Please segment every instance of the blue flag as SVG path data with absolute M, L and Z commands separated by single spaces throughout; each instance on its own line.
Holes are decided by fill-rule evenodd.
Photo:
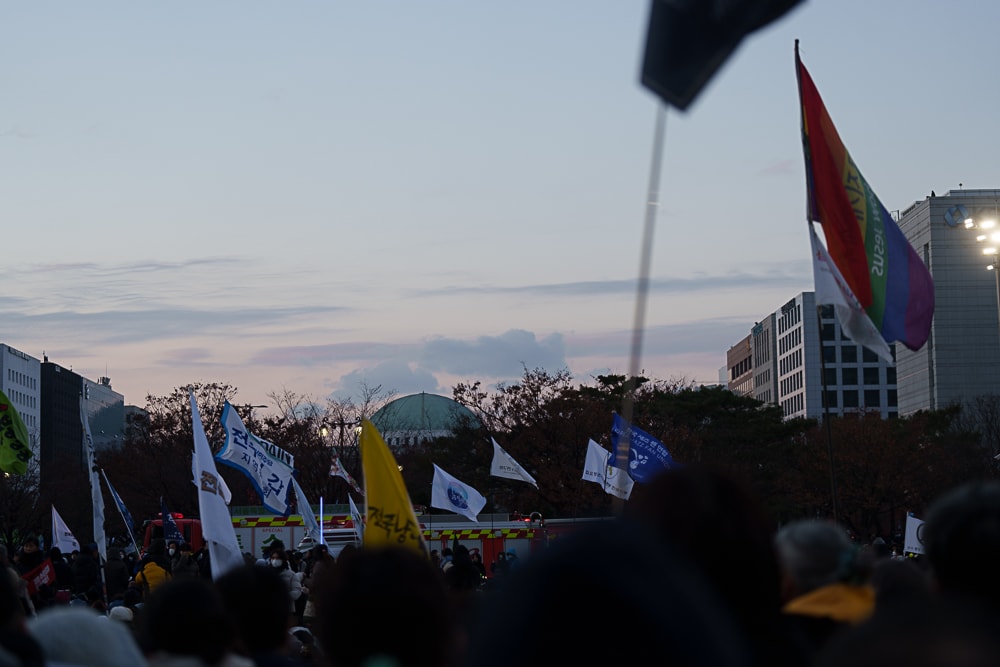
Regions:
M 130 539 L 134 542 L 134 523 L 131 515 L 115 488 L 111 484 L 103 468 L 101 472 L 110 493 L 117 506 L 128 531 Z
M 656 438 L 636 427 L 630 425 L 616 413 L 613 413 L 613 422 L 611 432 L 611 440 L 613 451 L 609 464 L 614 466 L 618 456 L 620 439 L 625 435 L 628 443 L 628 464 L 627 473 L 636 482 L 642 483 L 648 481 L 659 472 L 671 468 L 676 465 L 665 446 Z
M 167 508 L 161 496 L 161 514 L 163 530 L 163 537 L 167 543 L 173 541 L 179 543 L 185 541 L 172 515 Z

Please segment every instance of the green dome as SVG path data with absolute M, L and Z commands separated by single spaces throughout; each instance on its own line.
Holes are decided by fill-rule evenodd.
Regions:
M 450 434 L 457 425 L 467 420 L 476 425 L 480 424 L 473 412 L 447 396 L 423 393 L 405 396 L 394 400 L 384 406 L 371 416 L 371 421 L 383 436 L 389 433 L 418 433 L 437 436 Z

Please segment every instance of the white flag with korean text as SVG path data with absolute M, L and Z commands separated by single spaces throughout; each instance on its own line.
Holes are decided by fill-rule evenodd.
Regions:
M 494 451 L 490 474 L 493 476 L 527 482 L 538 488 L 538 484 L 532 475 L 531 475 L 497 443 L 495 439 L 491 438 Z
M 582 479 L 599 484 L 605 492 L 625 500 L 629 498 L 635 481 L 624 471 L 610 465 L 611 453 L 591 439 L 588 443 L 588 447 Z
M 925 522 L 917 518 L 911 514 L 907 514 L 905 529 L 904 548 L 902 552 L 923 555 L 925 551 L 923 535 Z
M 226 503 L 222 494 L 220 479 L 200 415 L 194 393 L 190 391 L 189 396 L 191 405 L 194 447 L 194 461 L 195 483 L 198 489 L 198 499 L 203 538 L 208 545 L 212 578 L 216 580 L 230 570 L 245 564 Z
M 294 459 L 292 455 L 271 442 L 262 439 L 248 432 L 234 407 L 227 401 L 224 405 L 221 421 L 225 432 L 225 442 L 223 448 L 215 457 L 217 461 L 240 470 L 248 477 L 260 496 L 263 504 L 270 512 L 284 516 L 289 513 L 288 497 L 293 477 Z

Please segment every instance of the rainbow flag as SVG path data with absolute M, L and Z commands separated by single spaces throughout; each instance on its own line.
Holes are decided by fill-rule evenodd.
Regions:
M 795 54 L 800 96 L 808 195 L 808 219 L 821 224 L 830 256 L 846 282 L 885 341 L 899 341 L 914 351 L 923 346 L 929 335 L 934 308 L 934 291 L 932 278 L 927 268 L 870 187 L 844 146 L 812 80 L 800 59 L 796 42 Z

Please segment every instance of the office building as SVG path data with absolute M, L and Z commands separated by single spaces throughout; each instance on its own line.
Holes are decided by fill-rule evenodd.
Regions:
M 0 388 L 12 403 L 25 424 L 33 453 L 37 456 L 38 452 L 40 432 L 40 395 L 41 373 L 39 360 L 6 344 L 0 344 Z
M 1000 273 L 986 268 L 996 259 L 996 254 L 983 254 L 1000 246 L 991 236 L 1000 229 L 1000 190 L 960 190 L 951 190 L 942 196 L 930 196 L 900 212 L 899 225 L 911 244 L 930 269 L 935 285 L 935 312 L 928 341 L 920 350 L 911 351 L 897 344 L 897 365 L 900 415 L 908 415 L 921 410 L 940 409 L 985 395 L 1000 393 Z

